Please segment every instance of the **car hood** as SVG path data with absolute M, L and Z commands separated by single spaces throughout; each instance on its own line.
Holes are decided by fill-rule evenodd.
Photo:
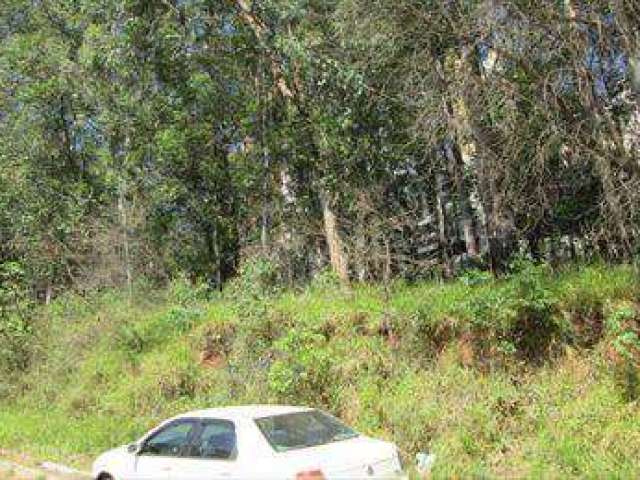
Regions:
M 95 461 L 92 468 L 92 472 L 95 478 L 98 474 L 102 472 L 104 468 L 111 467 L 119 462 L 123 461 L 126 456 L 129 455 L 127 451 L 128 446 L 124 445 L 113 449 L 106 452 L 100 455 Z

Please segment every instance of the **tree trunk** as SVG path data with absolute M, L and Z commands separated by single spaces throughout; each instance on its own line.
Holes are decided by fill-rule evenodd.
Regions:
M 460 212 L 460 223 L 465 242 L 467 255 L 470 257 L 476 257 L 479 253 L 474 218 L 472 212 L 470 199 L 466 185 L 463 160 L 457 145 L 452 142 L 447 142 L 445 146 L 445 152 L 449 165 L 450 170 L 455 179 L 458 198 L 458 205 Z
M 326 191 L 322 191 L 320 197 L 323 213 L 325 235 L 329 250 L 330 261 L 333 270 L 344 283 L 349 283 L 348 261 L 344 251 L 343 242 L 340 235 L 338 221 L 336 216 L 332 209 L 330 197 Z
M 618 237 L 616 243 L 619 243 L 623 249 L 623 256 L 627 256 L 631 250 L 631 246 L 630 237 L 625 224 L 624 215 L 614 179 L 614 173 L 607 159 L 596 159 L 596 167 L 601 180 L 605 199 L 610 215 L 609 217 L 612 222 Z
M 269 176 L 269 157 L 263 144 L 263 167 L 264 171 L 263 186 L 262 212 L 261 225 L 261 245 L 264 253 L 267 251 L 269 242 L 270 215 L 271 211 L 270 193 Z
M 118 202 L 118 208 L 120 212 L 121 226 L 123 235 L 124 266 L 128 296 L 128 301 L 131 302 L 132 298 L 132 274 L 130 256 L 129 227 L 125 194 L 125 181 L 121 180 Z
M 436 174 L 437 196 L 437 209 L 439 228 L 439 241 L 442 254 L 443 270 L 443 275 L 447 278 L 452 276 L 453 272 L 451 261 L 451 245 L 448 225 L 449 221 L 447 209 L 448 200 L 446 176 L 442 173 Z
M 640 94 L 640 47 L 635 53 L 631 55 L 630 62 L 631 83 L 634 90 L 636 94 Z
M 450 131 L 450 138 L 445 141 L 445 154 L 449 168 L 450 176 L 454 179 L 457 192 L 457 201 L 460 214 L 460 227 L 463 233 L 467 256 L 476 258 L 480 253 L 480 248 L 478 242 L 478 226 L 474 216 L 474 207 L 479 207 L 476 217 L 480 218 L 484 215 L 479 200 L 479 195 L 472 183 L 468 185 L 465 172 L 467 168 L 477 179 L 479 174 L 475 158 L 477 147 L 473 138 L 472 129 L 468 106 L 464 96 L 460 96 L 459 83 L 450 81 L 443 68 L 441 76 L 448 93 L 444 108 Z M 454 77 L 465 78 L 468 69 L 475 71 L 468 60 L 471 54 L 467 52 L 457 56 L 449 58 L 445 65 L 451 65 Z M 476 198 L 476 204 L 472 202 L 472 197 Z
M 366 255 L 367 249 L 367 240 L 365 234 L 364 226 L 360 225 L 356 237 L 356 247 L 357 255 L 354 261 L 354 268 L 357 273 L 357 278 L 359 282 L 363 282 L 367 279 L 368 271 L 367 259 Z
M 212 232 L 213 253 L 215 258 L 215 281 L 216 287 L 220 290 L 222 290 L 222 263 L 220 247 L 219 242 L 219 238 L 217 222 L 214 222 Z
M 45 304 L 48 305 L 50 304 L 53 297 L 53 287 L 49 282 L 46 287 L 45 296 Z
M 271 221 L 270 217 L 271 213 L 271 209 L 270 172 L 270 155 L 266 141 L 267 122 L 266 115 L 266 109 L 271 102 L 271 95 L 267 96 L 266 103 L 263 99 L 265 95 L 264 88 L 264 75 L 262 67 L 262 59 L 259 65 L 259 72 L 256 76 L 256 89 L 258 93 L 260 108 L 261 121 L 260 128 L 260 143 L 262 159 L 263 174 L 262 197 L 261 242 L 263 252 L 267 252 L 269 244 L 269 233 Z

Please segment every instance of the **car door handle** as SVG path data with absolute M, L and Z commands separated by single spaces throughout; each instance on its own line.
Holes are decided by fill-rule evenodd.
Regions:
M 172 467 L 168 466 L 167 467 L 163 467 L 160 471 L 167 472 L 172 470 Z

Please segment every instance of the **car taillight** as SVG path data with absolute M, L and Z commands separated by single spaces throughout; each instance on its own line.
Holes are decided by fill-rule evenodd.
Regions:
M 295 480 L 326 480 L 326 478 L 321 470 L 317 469 L 315 470 L 303 471 L 296 474 Z

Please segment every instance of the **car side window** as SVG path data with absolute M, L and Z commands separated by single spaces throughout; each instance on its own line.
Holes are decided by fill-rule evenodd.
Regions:
M 197 438 L 193 443 L 192 456 L 207 459 L 213 459 L 228 460 L 234 458 L 237 452 L 237 441 L 235 427 L 232 422 L 223 420 L 203 420 L 201 424 L 201 429 Z
M 197 425 L 195 421 L 190 420 L 188 421 L 182 421 L 174 422 L 157 432 L 145 442 L 140 453 L 144 455 L 175 456 L 175 457 L 184 455 Z

